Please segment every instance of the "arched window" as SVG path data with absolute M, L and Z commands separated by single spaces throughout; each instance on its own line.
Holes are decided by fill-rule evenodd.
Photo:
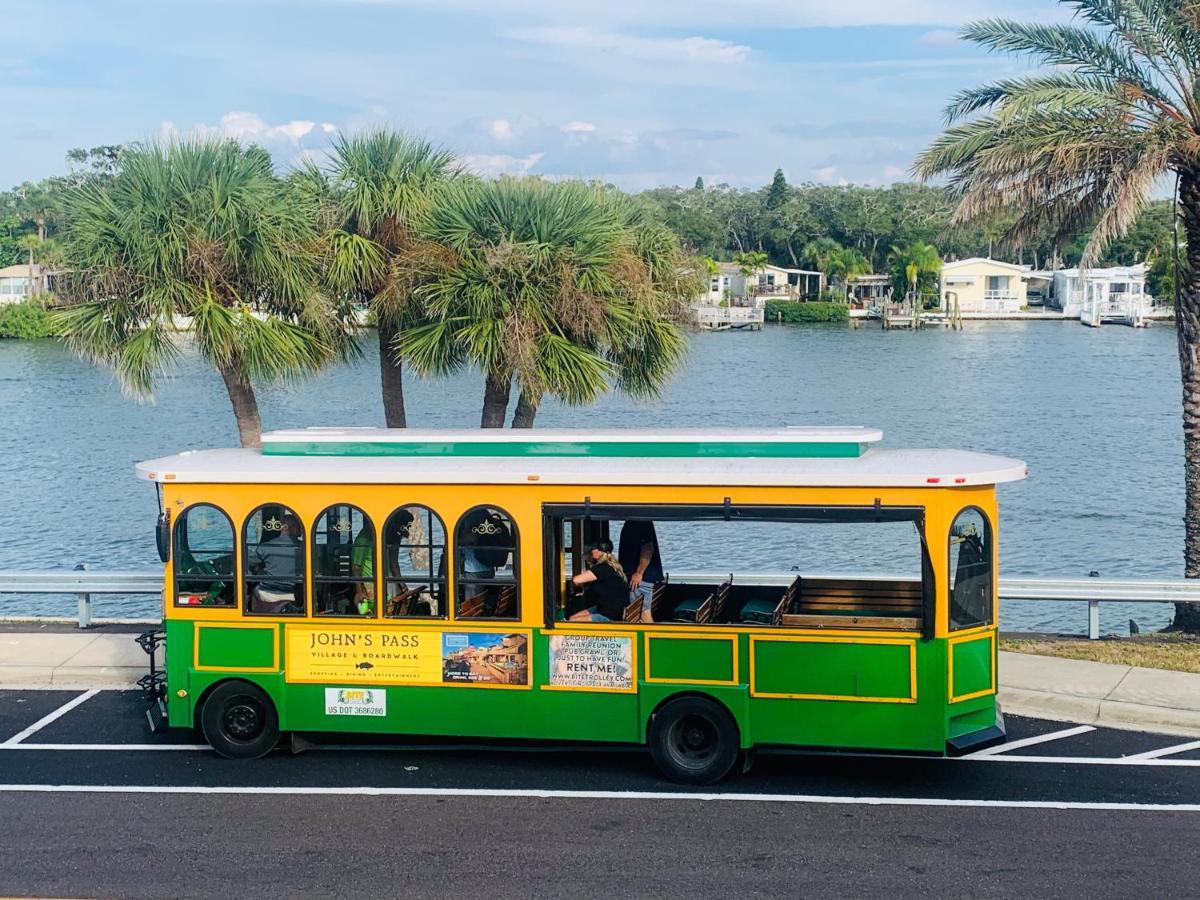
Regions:
M 993 542 L 991 526 L 985 514 L 976 507 L 968 507 L 959 513 L 952 524 L 949 541 L 949 626 L 952 631 L 993 623 L 994 598 L 993 591 Z
M 316 519 L 312 539 L 314 607 L 315 615 L 373 617 L 376 613 L 376 552 L 375 529 L 369 517 L 358 507 L 346 504 L 337 504 L 323 511 Z
M 518 546 L 519 536 L 510 515 L 498 507 L 480 506 L 467 511 L 457 523 L 455 535 L 455 567 L 456 618 L 470 618 L 519 619 Z
M 446 542 L 444 526 L 440 517 L 426 506 L 411 503 L 394 511 L 385 524 L 383 546 L 385 599 L 383 613 L 385 617 L 429 617 L 442 618 L 446 617 L 446 567 L 445 550 Z
M 199 504 L 184 510 L 174 525 L 173 552 L 176 604 L 182 606 L 236 607 L 236 591 L 234 533 L 232 522 L 222 510 L 210 504 Z
M 303 615 L 305 610 L 304 582 L 305 574 L 304 530 L 300 518 L 289 508 L 282 504 L 270 503 L 259 507 L 248 516 L 243 529 L 244 603 L 246 612 L 253 614 L 288 615 Z

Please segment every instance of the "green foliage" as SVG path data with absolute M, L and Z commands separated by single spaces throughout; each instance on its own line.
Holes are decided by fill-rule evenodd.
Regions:
M 1076 20 L 1068 24 L 1029 24 L 999 19 L 980 21 L 965 29 L 964 38 L 996 52 L 1022 55 L 1042 69 L 960 92 L 946 109 L 947 130 L 919 157 L 915 169 L 921 177 L 947 176 L 958 203 L 955 223 L 986 221 L 1012 215 L 1004 236 L 1009 243 L 1022 243 L 1046 233 L 1063 245 L 1085 230 L 1090 232 L 1081 263 L 1095 265 L 1113 241 L 1131 230 L 1164 175 L 1173 168 L 1195 181 L 1200 158 L 1195 138 L 1200 128 L 1200 24 L 1194 0 L 1069 0 Z
M 845 304 L 819 301 L 803 302 L 768 300 L 765 305 L 765 322 L 770 323 L 780 322 L 785 324 L 808 323 L 834 323 L 845 322 L 848 318 L 848 309 Z
M 424 256 L 418 265 L 423 321 L 400 334 L 400 350 L 414 368 L 428 374 L 445 373 L 471 363 L 501 385 L 516 379 L 524 395 L 535 404 L 547 393 L 571 404 L 593 402 L 611 383 L 636 396 L 656 393 L 683 353 L 684 339 L 675 322 L 681 304 L 700 290 L 699 279 L 680 274 L 700 268 L 682 257 L 675 235 L 622 195 L 582 183 L 551 183 L 533 179 L 502 178 L 496 181 L 459 180 L 446 186 L 422 227 L 422 237 L 446 252 Z
M 764 207 L 768 210 L 777 210 L 787 202 L 788 185 L 782 169 L 776 168 L 772 182 L 767 189 L 764 201 Z
M 943 264 L 937 247 L 920 241 L 911 241 L 903 245 L 893 247 L 889 257 L 889 268 L 897 297 L 902 297 L 912 291 L 937 296 L 938 278 Z
M 16 339 L 31 340 L 52 337 L 57 333 L 53 325 L 51 316 L 42 302 L 31 300 L 18 303 L 0 305 L 0 339 Z
M 251 381 L 293 378 L 312 372 L 348 349 L 345 327 L 322 292 L 320 209 L 315 196 L 296 183 L 277 179 L 267 151 L 221 140 L 198 140 L 137 148 L 122 153 L 119 172 L 112 179 L 86 179 L 68 189 L 63 202 L 70 211 L 63 234 L 63 253 L 71 275 L 62 279 L 68 289 L 68 306 L 54 318 L 69 346 L 82 356 L 114 367 L 128 391 L 145 397 L 152 393 L 156 373 L 177 359 L 176 332 L 183 317 L 191 320 L 191 336 L 202 353 L 228 380 L 235 379 L 249 392 Z

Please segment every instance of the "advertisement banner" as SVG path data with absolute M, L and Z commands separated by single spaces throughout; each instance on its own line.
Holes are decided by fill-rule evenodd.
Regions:
M 286 630 L 285 678 L 289 682 L 351 684 L 436 684 L 441 682 L 440 634 L 436 632 L 409 632 L 339 626 L 313 626 L 289 625 Z
M 562 634 L 550 636 L 548 640 L 549 673 L 548 682 L 550 686 L 613 691 L 636 691 L 633 649 L 633 638 L 628 636 L 611 636 Z
M 529 684 L 528 649 L 529 635 L 525 633 L 446 632 L 442 634 L 442 679 L 444 683 L 459 683 L 525 686 Z
M 289 625 L 286 630 L 285 678 L 292 683 L 419 685 L 463 684 L 529 686 L 528 651 L 529 633 L 489 632 L 400 631 L 333 625 Z

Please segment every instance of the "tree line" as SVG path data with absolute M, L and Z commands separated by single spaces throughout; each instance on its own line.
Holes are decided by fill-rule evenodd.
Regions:
M 774 265 L 822 271 L 833 285 L 851 275 L 869 272 L 892 274 L 900 292 L 906 288 L 905 268 L 917 261 L 922 285 L 929 279 L 921 262 L 931 246 L 942 261 L 990 255 L 1039 268 L 1078 266 L 1092 231 L 1087 219 L 1063 233 L 1047 223 L 1015 241 L 1006 240 L 1018 212 L 1000 209 L 967 221 L 955 221 L 958 197 L 954 187 L 902 182 L 885 187 L 788 184 L 783 170 L 777 170 L 771 182 L 758 189 L 737 189 L 724 184 L 709 186 L 699 177 L 692 187 L 661 187 L 638 195 L 695 253 L 730 262 L 747 253 L 762 253 Z M 1160 200 L 1146 204 L 1125 234 L 1112 240 L 1092 265 L 1150 265 L 1149 286 L 1155 297 L 1173 298 L 1171 249 L 1174 245 L 1172 201 Z
M 611 388 L 642 397 L 658 391 L 683 356 L 682 309 L 700 290 L 698 267 L 673 233 L 632 198 L 604 185 L 522 178 L 478 179 L 463 172 L 448 152 L 395 130 L 377 130 L 338 138 L 326 168 L 310 164 L 280 175 L 266 150 L 226 140 L 192 140 L 118 148 L 112 159 L 83 152 L 81 170 L 18 198 L 38 231 L 29 242 L 57 269 L 55 328 L 76 353 L 114 369 L 130 393 L 151 395 L 157 375 L 177 360 L 184 331 L 225 382 L 243 446 L 257 446 L 262 433 L 255 383 L 302 377 L 361 353 L 364 313 L 379 335 L 380 389 L 388 427 L 406 426 L 403 368 L 434 376 L 472 367 L 484 374 L 481 426 L 502 428 L 511 409 L 513 427 L 531 427 L 545 396 L 584 405 Z

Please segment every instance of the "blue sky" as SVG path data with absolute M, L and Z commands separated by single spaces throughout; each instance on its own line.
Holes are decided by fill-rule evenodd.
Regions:
M 190 0 L 71 2 L 64 0 L 0 0 L 6 40 L 0 63 L 0 104 L 7 134 L 0 144 L 0 187 L 61 172 L 66 149 L 200 131 L 219 132 L 262 143 L 285 165 L 307 154 L 320 159 L 332 133 L 381 123 L 412 129 L 448 146 L 476 171 L 602 178 L 634 190 L 665 184 L 691 184 L 698 174 L 711 184 L 762 185 L 779 165 L 793 182 L 885 184 L 904 179 L 914 156 L 938 131 L 942 107 L 956 89 L 1020 70 L 1020 62 L 983 53 L 954 39 L 963 22 L 990 15 L 1042 19 L 1060 15 L 1052 0 L 692 0 Z

